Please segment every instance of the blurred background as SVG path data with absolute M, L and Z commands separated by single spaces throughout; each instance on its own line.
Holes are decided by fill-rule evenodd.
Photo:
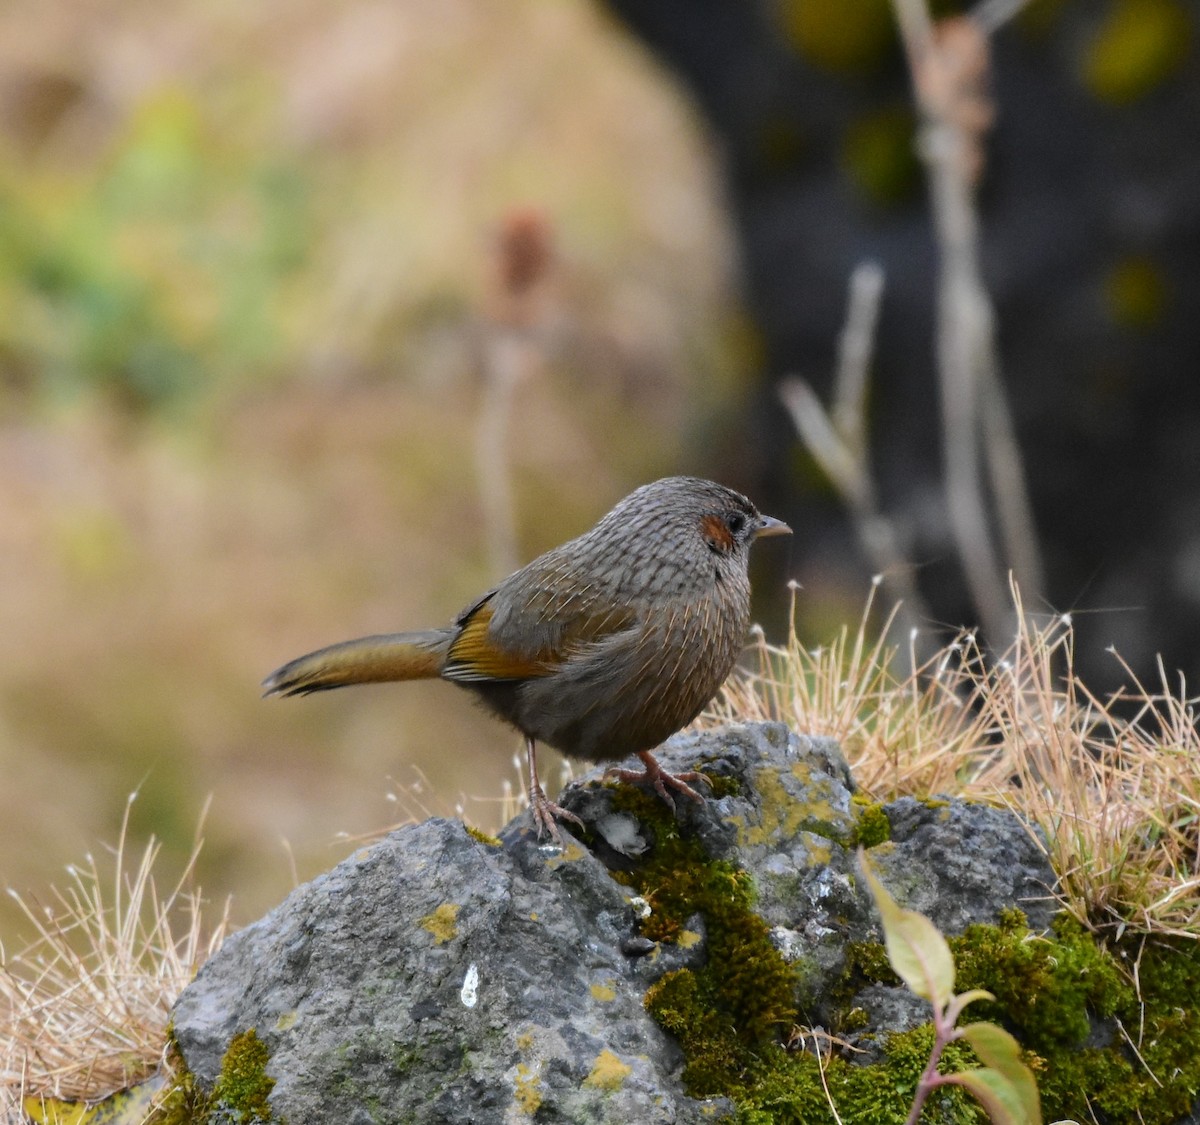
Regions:
M 426 808 L 495 829 L 517 739 L 445 684 L 361 689 L 295 701 L 260 701 L 258 681 L 284 659 L 351 635 L 441 624 L 509 568 L 586 527 L 639 482 L 682 470 L 724 479 L 797 528 L 794 544 L 756 559 L 756 615 L 773 637 L 786 630 L 787 579 L 801 581 L 800 626 L 817 644 L 860 613 L 873 569 L 841 500 L 778 400 L 779 380 L 797 374 L 828 395 L 852 269 L 873 258 L 886 274 L 865 416 L 879 494 L 923 600 L 921 625 L 932 634 L 977 620 L 945 514 L 934 340 L 937 264 L 906 68 L 887 0 L 704 1 L 268 0 L 264 3 L 8 0 L 0 26 L 0 883 L 37 890 L 116 833 L 130 791 L 134 837 L 160 836 L 170 865 L 182 865 L 210 794 L 199 882 L 246 922 L 350 849 L 344 841 Z M 1109 645 L 1152 682 L 1159 651 L 1170 669 L 1200 672 L 1200 88 L 1194 0 L 1035 0 L 995 33 L 988 86 L 996 115 L 978 185 L 982 272 L 995 304 L 998 350 L 1045 570 L 1032 606 L 1077 612 L 1081 665 L 1100 691 L 1119 681 Z

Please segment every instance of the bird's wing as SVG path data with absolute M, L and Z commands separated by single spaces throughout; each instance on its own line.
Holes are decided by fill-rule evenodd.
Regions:
M 573 592 L 569 597 L 550 585 L 532 589 L 508 590 L 502 585 L 465 610 L 458 619 L 459 633 L 451 645 L 441 676 L 457 682 L 516 681 L 546 676 L 605 639 L 636 627 L 636 612 L 631 608 L 601 606 L 596 600 Z

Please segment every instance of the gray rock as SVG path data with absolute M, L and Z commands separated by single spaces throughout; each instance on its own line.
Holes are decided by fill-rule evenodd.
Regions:
M 176 1037 L 189 1067 L 207 1085 L 216 1080 L 222 1055 L 234 1034 L 253 1026 L 271 1051 L 272 1105 L 291 1122 L 344 1121 L 356 1113 L 368 1122 L 502 1122 L 512 1113 L 539 1111 L 538 1121 L 687 1121 L 678 1091 L 665 1093 L 663 1077 L 679 1072 L 680 1050 L 652 1021 L 640 1003 L 651 973 L 621 951 L 621 942 L 635 931 L 631 896 L 577 843 L 560 853 L 528 846 L 520 858 L 474 839 L 460 823 L 433 820 L 398 831 L 295 892 L 267 917 L 230 938 L 181 997 L 174 1013 Z
M 499 847 L 478 840 L 459 824 L 438 819 L 401 829 L 294 892 L 269 915 L 228 939 L 179 999 L 174 1012 L 175 1036 L 184 1060 L 204 1086 L 212 1086 L 232 1037 L 253 1027 L 269 1049 L 274 1111 L 290 1122 L 454 1123 L 565 1122 L 659 1123 L 713 1121 L 733 1113 L 730 1102 L 696 1102 L 681 1091 L 681 1049 L 644 1011 L 645 990 L 666 971 L 705 962 L 704 917 L 687 920 L 688 943 L 656 945 L 638 933 L 647 905 L 609 873 L 629 870 L 654 851 L 656 827 L 641 822 L 595 772 L 562 797 L 590 828 L 591 852 L 572 838 L 562 850 L 537 845 L 527 813 L 508 826 Z M 880 937 L 872 906 L 855 870 L 853 781 L 835 742 L 792 734 L 781 724 L 758 724 L 676 736 L 658 756 L 667 769 L 701 768 L 725 783 L 702 805 L 680 798 L 676 817 L 710 854 L 748 869 L 775 945 L 803 970 L 803 1004 L 822 1023 L 822 992 L 844 969 L 846 942 Z M 873 850 L 881 876 L 902 904 L 926 910 L 950 931 L 969 921 L 994 919 L 998 910 L 1054 878 L 1025 829 L 1011 814 L 954 802 L 934 808 L 898 801 L 887 809 L 896 839 Z
M 887 1034 L 909 1031 L 928 1022 L 930 1018 L 930 1004 L 903 987 L 880 984 L 872 984 L 859 991 L 850 1007 L 864 1010 L 867 1016 L 867 1030 L 848 1037 L 855 1051 L 853 1058 L 859 1065 L 877 1061 L 883 1054 L 883 1040 Z
M 1048 927 L 1056 909 L 1052 891 L 1056 879 L 1031 831 L 1013 832 L 1020 823 L 1010 812 L 989 806 L 953 800 L 921 802 L 906 796 L 885 807 L 891 827 L 891 845 L 872 850 L 872 859 L 885 882 L 902 905 L 927 915 L 945 933 L 958 933 L 971 923 L 995 921 L 997 902 L 1018 906 L 1026 914 L 1031 928 L 1039 931 Z

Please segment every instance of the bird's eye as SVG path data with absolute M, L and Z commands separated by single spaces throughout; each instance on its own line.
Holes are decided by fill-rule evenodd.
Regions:
M 733 512 L 728 514 L 726 521 L 728 527 L 730 531 L 735 537 L 740 535 L 744 531 L 746 524 L 746 516 L 739 512 Z

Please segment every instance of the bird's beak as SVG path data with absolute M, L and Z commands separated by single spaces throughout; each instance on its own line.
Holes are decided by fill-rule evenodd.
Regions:
M 754 538 L 791 534 L 792 530 L 786 523 L 773 517 L 767 516 L 760 516 L 754 531 Z

